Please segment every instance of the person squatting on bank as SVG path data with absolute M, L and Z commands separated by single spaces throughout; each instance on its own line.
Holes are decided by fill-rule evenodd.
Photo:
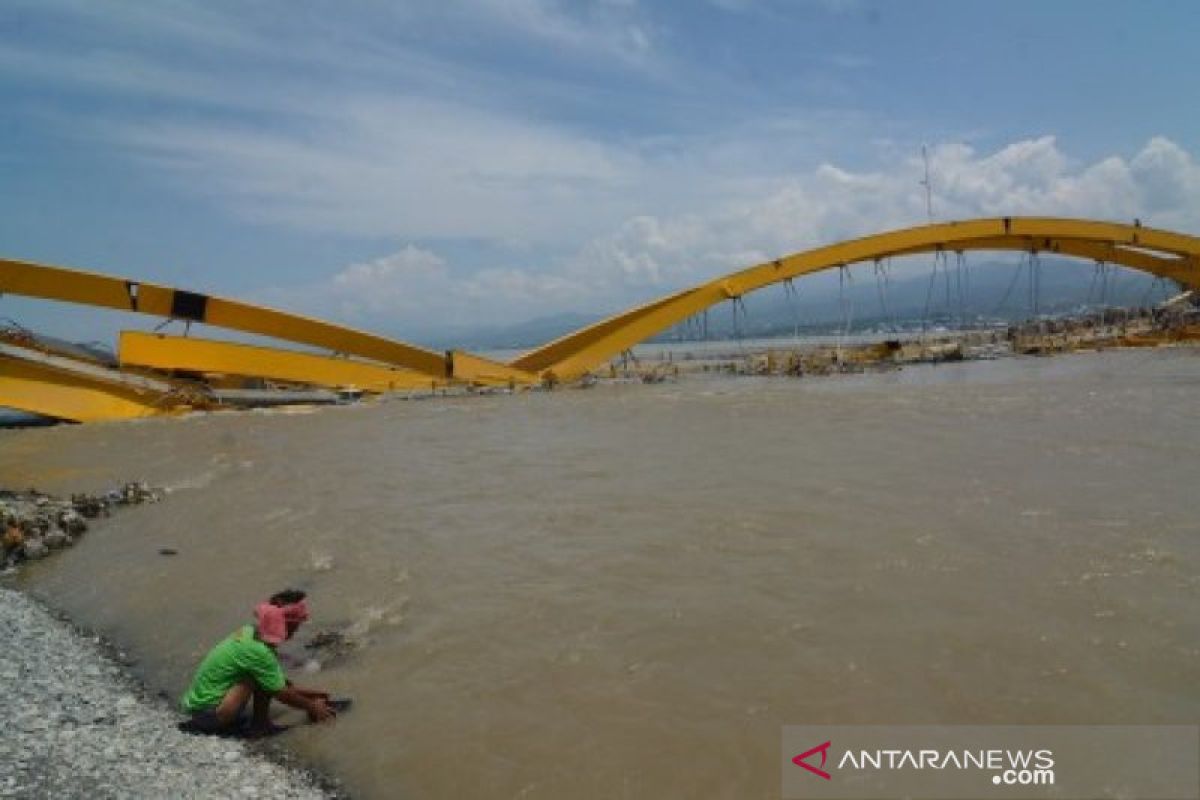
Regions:
M 275 648 L 292 637 L 309 615 L 304 592 L 289 588 L 272 596 L 255 608 L 255 625 L 245 625 L 212 648 L 201 662 L 182 701 L 182 708 L 190 717 L 180 727 L 189 732 L 220 735 L 240 734 L 257 737 L 273 734 L 286 728 L 270 723 L 268 711 L 272 699 L 306 712 L 311 722 L 334 720 L 337 714 L 326 691 L 298 687 L 286 678 Z M 251 700 L 251 713 L 247 719 L 246 706 Z

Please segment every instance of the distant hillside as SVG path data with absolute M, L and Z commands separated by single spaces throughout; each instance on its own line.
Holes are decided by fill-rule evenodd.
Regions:
M 602 315 L 566 312 L 538 318 L 506 326 L 488 326 L 447 331 L 436 333 L 426 339 L 433 348 L 478 350 L 485 349 L 513 349 L 532 348 L 602 319 Z
M 827 272 L 796 281 L 797 295 L 789 298 L 782 286 L 772 286 L 747 296 L 738 311 L 738 332 L 744 336 L 765 337 L 787 335 L 797 329 L 809 333 L 832 332 L 844 326 L 843 303 L 854 329 L 920 326 L 928 311 L 928 322 L 949 324 L 963 317 L 973 321 L 1020 320 L 1033 314 L 1028 267 L 999 261 L 971 262 L 964 273 L 956 272 L 952 258 L 949 271 L 939 270 L 931 292 L 927 261 L 920 272 L 901 268 L 893 269 L 882 293 L 871 264 L 852 267 L 844 295 L 839 293 L 837 272 Z M 449 330 L 423 339 L 436 348 L 481 350 L 533 348 L 604 318 L 610 314 L 565 312 L 510 325 Z M 1062 314 L 1100 303 L 1100 284 L 1093 265 L 1079 260 L 1042 257 L 1039 273 L 1038 314 Z M 1109 305 L 1140 305 L 1159 301 L 1168 293 L 1148 275 L 1124 269 L 1110 271 L 1105 298 Z M 734 337 L 733 304 L 725 303 L 708 310 L 707 330 L 710 338 Z M 700 337 L 701 324 L 697 321 L 662 333 L 655 341 Z
M 843 327 L 848 316 L 852 329 L 920 326 L 923 320 L 937 324 L 1022 320 L 1034 316 L 1033 298 L 1036 294 L 1038 315 L 1058 315 L 1100 305 L 1101 283 L 1093 265 L 1076 260 L 1041 258 L 1036 293 L 1031 291 L 1029 267 L 1000 262 L 972 263 L 965 272 L 955 271 L 953 258 L 948 271 L 939 270 L 931 287 L 931 273 L 892 272 L 882 288 L 870 264 L 853 267 L 843 293 L 839 291 L 835 272 L 795 282 L 799 294 L 790 299 L 781 287 L 770 287 L 746 297 L 736 325 L 742 336 L 766 337 L 786 335 L 797 329 L 809 333 L 832 332 Z M 1153 304 L 1175 293 L 1174 285 L 1156 284 L 1151 276 L 1131 270 L 1110 270 L 1104 297 L 1107 305 L 1130 306 Z M 732 303 L 712 308 L 708 314 L 709 337 L 724 338 L 735 334 Z M 683 338 L 696 329 L 672 329 L 657 339 Z

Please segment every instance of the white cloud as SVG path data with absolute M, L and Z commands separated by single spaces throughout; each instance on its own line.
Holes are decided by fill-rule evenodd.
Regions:
M 15 30 L 27 25 L 35 35 L 0 45 L 0 76 L 30 87 L 50 85 L 89 97 L 97 117 L 156 122 L 184 119 L 183 125 L 231 119 L 213 116 L 214 109 L 233 111 L 285 138 L 283 131 L 302 136 L 313 118 L 345 101 L 427 97 L 479 108 L 536 105 L 538 100 L 564 98 L 577 90 L 561 73 L 635 75 L 642 80 L 662 80 L 666 68 L 655 52 L 656 26 L 635 0 L 447 0 L 437 3 L 408 0 L 384 4 L 363 4 L 341 13 L 266 3 L 228 7 L 192 0 L 166 0 L 151 4 L 127 4 L 114 9 L 81 0 L 11 0 Z M 142 105 L 116 113 L 105 107 L 109 102 L 143 98 L 175 102 L 165 106 Z M 179 106 L 195 106 L 182 115 Z
M 450 285 L 451 281 L 444 261 L 432 252 L 409 245 L 399 251 L 374 261 L 352 264 L 335 275 L 332 280 L 333 296 L 338 299 L 349 316 L 381 313 L 411 313 L 416 311 Z
M 112 50 L 103 50 L 86 53 L 62 53 L 51 59 L 39 48 L 0 43 L 0 74 L 27 74 L 37 81 L 67 84 L 84 89 L 98 89 L 141 96 L 160 97 L 229 104 L 232 95 L 217 82 L 188 71 L 171 68 L 129 53 Z
M 162 0 L 152 3 L 132 3 L 108 5 L 87 0 L 6 0 L 6 10 L 27 14 L 34 13 L 51 17 L 58 32 L 69 40 L 73 37 L 87 41 L 100 32 L 99 40 L 112 44 L 116 41 L 135 41 L 176 47 L 180 45 L 191 45 L 224 50 L 231 48 L 248 49 L 260 46 L 263 41 L 247 29 L 245 9 L 239 9 L 236 16 L 225 15 L 212 4 L 187 0 Z
M 741 12 L 766 9 L 773 5 L 778 6 L 786 6 L 788 1 L 798 5 L 795 0 L 789 0 L 783 3 L 776 2 L 772 3 L 768 0 L 708 0 L 709 4 L 726 11 L 735 12 Z M 858 9 L 861 4 L 859 0 L 807 0 L 808 4 L 822 8 L 830 13 L 844 13 Z
M 858 172 L 827 164 L 788 180 L 764 195 L 743 195 L 694 214 L 635 216 L 582 246 L 573 257 L 535 269 L 503 268 L 456 275 L 438 255 L 409 246 L 379 261 L 349 266 L 323 287 L 309 287 L 308 297 L 337 297 L 337 310 L 378 325 L 402 323 L 416 330 L 432 326 L 512 323 L 560 311 L 611 311 L 778 256 L 851 237 L 925 222 L 922 160 L 913 158 L 886 171 Z M 1013 143 L 987 155 L 959 143 L 933 148 L 931 166 L 935 211 L 940 220 L 1003 215 L 1041 215 L 1129 220 L 1140 216 L 1145 224 L 1200 233 L 1200 170 L 1189 153 L 1165 138 L 1153 138 L 1130 160 L 1114 155 L 1090 164 L 1074 164 L 1051 136 Z
M 672 289 L 780 255 L 851 237 L 925 222 L 923 164 L 917 157 L 886 171 L 856 172 L 825 163 L 810 173 L 795 177 L 766 195 L 732 202 L 703 215 L 669 219 L 644 217 L 588 245 L 583 253 L 590 274 L 606 273 L 619 277 L 626 285 L 652 285 Z M 983 156 L 965 144 L 946 144 L 931 152 L 934 215 L 941 220 L 984 216 L 1037 215 L 1126 220 L 1140 217 L 1144 224 L 1200 233 L 1200 168 L 1188 152 L 1161 136 L 1151 140 L 1130 160 L 1114 155 L 1090 164 L 1074 165 L 1051 136 L 1017 142 Z
M 1154 137 L 1129 165 L 1130 176 L 1137 190 L 1137 202 L 1140 209 L 1168 222 L 1171 227 L 1190 228 L 1196 226 L 1196 212 L 1200 205 L 1200 167 L 1189 153 L 1176 144 L 1163 137 Z
M 545 314 L 554 308 L 586 307 L 588 299 L 584 285 L 563 276 L 512 268 L 487 268 L 468 274 L 456 273 L 443 258 L 430 250 L 410 244 L 393 253 L 371 261 L 352 263 L 334 274 L 329 280 L 297 287 L 281 287 L 260 292 L 256 299 L 277 307 L 312 312 L 335 319 L 392 331 L 442 331 L 518 321 Z
M 653 30 L 634 0 L 601 0 L 568 5 L 552 0 L 476 0 L 465 5 L 465 12 L 476 17 L 482 15 L 494 24 L 501 24 L 513 30 L 560 47 L 593 54 L 614 56 L 633 64 L 645 64 L 652 47 Z
M 615 60 L 626 69 L 656 70 L 653 51 L 655 27 L 636 0 L 449 0 L 433 3 L 422 0 L 403 0 L 382 4 L 360 4 L 343 12 L 266 4 L 223 6 L 196 0 L 161 0 L 157 2 L 111 6 L 80 0 L 9 0 L 11 10 L 50 19 L 64 48 L 59 52 L 46 52 L 46 65 L 61 57 L 87 57 L 91 51 L 129 49 L 175 60 L 190 55 L 212 56 L 310 64 L 316 59 L 332 66 L 352 66 L 361 59 L 382 55 L 407 55 L 413 41 L 435 41 L 450 31 L 467 34 L 476 41 L 507 38 L 531 46 L 550 46 L 565 60 Z
M 445 237 L 524 238 L 541 239 L 580 236 L 588 218 L 622 206 L 620 199 L 639 169 L 637 155 L 558 127 L 448 103 L 409 98 L 387 99 L 376 96 L 331 104 L 303 130 L 284 132 L 229 125 L 187 125 L 172 123 L 109 126 L 105 131 L 137 155 L 169 168 L 175 177 L 191 189 L 211 193 L 248 217 L 320 232 L 412 238 Z
M 32 86 L 71 87 L 95 100 L 96 120 L 60 110 L 56 121 L 98 150 L 114 144 L 173 179 L 181 191 L 207 194 L 224 210 L 254 220 L 320 234 L 376 237 L 409 244 L 378 260 L 347 266 L 327 281 L 276 296 L 279 303 L 354 321 L 501 322 L 556 310 L 612 310 L 755 262 L 838 239 L 923 222 L 922 162 L 915 156 L 875 169 L 816 161 L 845 141 L 887 140 L 897 126 L 863 113 L 796 108 L 744 118 L 734 108 L 709 111 L 746 87 L 719 84 L 720 71 L 692 62 L 676 76 L 702 89 L 637 93 L 628 77 L 657 78 L 669 42 L 637 0 L 455 0 L 358 6 L 353 15 L 280 15 L 271 6 L 224 7 L 180 0 L 110 9 L 82 0 L 13 0 L 19 9 L 47 14 L 59 36 L 48 45 L 0 44 L 0 70 Z M 1141 218 L 1148 224 L 1194 231 L 1200 219 L 1200 169 L 1191 153 L 1164 137 L 1153 138 L 1138 152 L 1079 163 L 1050 135 L 981 153 L 967 144 L 949 142 L 931 150 L 935 213 L 940 219 L 1013 214 Z M 533 262 L 468 270 L 439 254 L 439 239 L 525 244 Z M 651 107 L 661 100 L 703 109 L 704 124 L 685 114 L 677 129 Z M 813 57 L 838 73 L 871 66 L 873 61 L 853 52 Z M 609 119 L 607 101 L 631 113 L 652 136 L 625 132 L 626 119 Z M 709 0 L 719 6 L 768 13 L 772 4 L 745 0 Z M 854 0 L 820 0 L 829 12 L 854 10 Z M 575 252 L 567 258 L 538 257 L 551 250 Z M 556 83 L 556 68 L 575 76 Z
M 288 127 L 212 121 L 95 124 L 91 130 L 177 180 L 181 191 L 211 195 L 227 210 L 250 219 L 320 233 L 393 237 L 402 240 L 468 238 L 562 246 L 588 239 L 646 213 L 675 215 L 708 209 L 725 199 L 769 193 L 786 184 L 788 169 L 808 159 L 812 149 L 866 123 L 859 115 L 815 114 L 732 127 L 704 135 L 606 139 L 574 128 L 510 112 L 414 96 L 361 94 L 347 97 L 313 96 Z
M 772 187 L 788 169 L 863 120 L 851 113 L 806 112 L 745 121 L 734 117 L 682 133 L 665 123 L 645 137 L 626 132 L 609 110 L 635 68 L 643 91 L 662 65 L 652 59 L 656 34 L 648 13 L 634 0 L 484 0 L 360 7 L 350 21 L 299 14 L 280 18 L 267 7 L 249 7 L 236 16 L 207 4 L 177 0 L 106 15 L 81 0 L 15 1 L 59 21 L 64 32 L 51 46 L 0 45 L 0 68 L 36 87 L 66 88 L 94 100 L 95 112 L 83 117 L 52 101 L 33 101 L 40 119 L 98 151 L 114 148 L 172 182 L 181 193 L 208 195 L 223 213 L 314 233 L 413 240 L 476 238 L 557 246 L 586 240 L 642 214 L 675 214 L 707 208 L 714 198 Z M 436 47 L 477 41 L 506 54 L 477 62 L 440 53 Z M 699 65 L 688 65 L 687 83 L 708 85 Z M 559 68 L 607 80 L 555 77 Z M 645 106 L 675 94 L 646 92 Z M 538 66 L 512 69 L 527 54 Z M 523 55 L 512 59 L 513 39 Z

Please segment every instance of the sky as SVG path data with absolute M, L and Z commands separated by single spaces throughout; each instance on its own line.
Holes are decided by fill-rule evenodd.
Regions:
M 854 236 L 926 222 L 922 146 L 928 147 L 935 219 L 1027 214 L 1130 220 L 1200 234 L 1200 107 L 1198 103 L 1200 4 L 1193 2 L 947 2 L 842 0 L 481 0 L 318 2 L 4 0 L 0 13 L 0 255 L 88 269 L 273 305 L 416 341 L 454 331 L 564 313 L 605 314 L 767 259 Z M 70 339 L 103 339 L 117 329 L 113 315 L 3 296 L 0 315 Z

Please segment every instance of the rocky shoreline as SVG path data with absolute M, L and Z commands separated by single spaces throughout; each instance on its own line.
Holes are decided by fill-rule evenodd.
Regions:
M 342 794 L 327 779 L 286 763 L 282 752 L 257 744 L 185 734 L 176 729 L 179 717 L 162 698 L 147 694 L 96 637 L 85 634 L 20 592 L 0 587 L 0 686 L 0 718 L 6 722 L 0 736 L 0 797 L 165 797 L 326 798 Z
M 187 734 L 176 729 L 181 716 L 167 697 L 150 693 L 126 670 L 124 654 L 101 637 L 80 628 L 28 596 L 0 584 L 0 721 L 0 797 L 338 798 L 347 796 L 334 780 L 296 764 L 285 750 L 270 742 L 247 742 Z M 101 495 L 76 495 L 67 500 L 30 490 L 22 492 L 0 491 L 0 529 L 3 533 L 0 577 L 12 577 L 23 562 L 42 558 L 69 545 L 88 530 L 88 520 L 107 515 L 116 507 L 161 501 L 165 493 L 137 482 Z
M 52 551 L 67 547 L 88 530 L 88 520 L 109 516 L 114 508 L 158 502 L 165 496 L 165 490 L 153 488 L 142 482 L 130 482 L 100 495 L 76 494 L 67 499 L 58 498 L 32 489 L 21 491 L 0 490 L 0 574 L 11 574 L 21 562 L 43 559 Z

